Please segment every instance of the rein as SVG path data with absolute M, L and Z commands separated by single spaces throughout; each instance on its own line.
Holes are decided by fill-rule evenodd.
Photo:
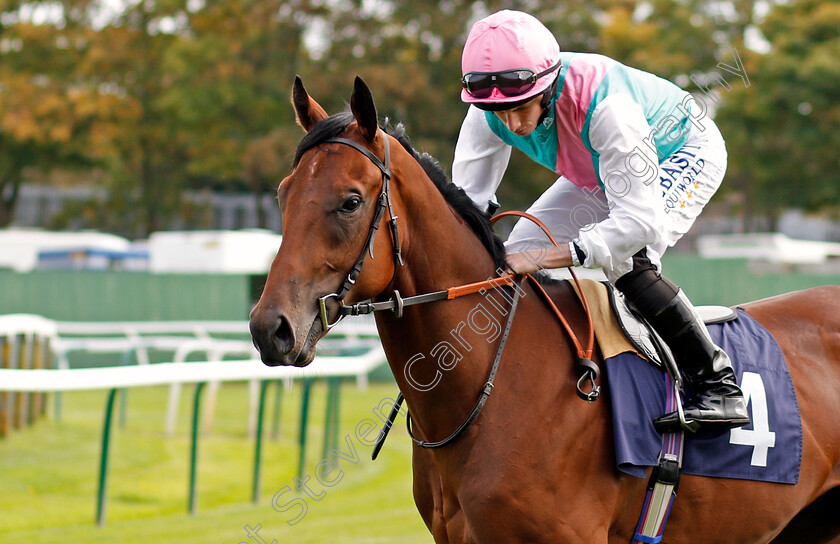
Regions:
M 451 443 L 464 433 L 479 415 L 494 387 L 493 381 L 497 372 L 512 324 L 519 297 L 519 287 L 522 279 L 521 275 L 506 275 L 439 291 L 403 298 L 395 288 L 391 299 L 380 302 L 363 302 L 351 305 L 344 305 L 343 300 L 358 278 L 367 253 L 373 259 L 373 247 L 375 236 L 384 213 L 388 211 L 394 258 L 394 277 L 398 266 L 404 265 L 400 249 L 397 222 L 398 217 L 394 215 L 390 193 L 390 147 L 388 135 L 380 129 L 384 142 L 384 159 L 380 160 L 370 150 L 350 139 L 338 137 L 328 139 L 324 143 L 337 143 L 349 146 L 361 153 L 380 169 L 382 180 L 382 188 L 377 201 L 377 206 L 362 251 L 338 291 L 318 298 L 323 330 L 328 331 L 348 315 L 361 315 L 384 310 L 392 310 L 397 318 L 402 317 L 404 307 L 440 300 L 450 300 L 482 291 L 507 286 L 514 286 L 511 305 L 505 327 L 487 380 L 472 411 L 459 427 L 445 439 L 434 442 L 419 440 L 413 435 L 410 416 L 406 419 L 409 436 L 421 448 L 439 448 Z M 597 400 L 600 393 L 595 381 L 599 373 L 598 367 L 591 359 L 594 348 L 594 330 L 588 303 L 584 294 L 582 300 L 587 317 L 589 333 L 587 346 L 585 350 L 568 322 L 539 283 L 528 273 L 527 278 L 553 310 L 574 344 L 578 355 L 576 367 L 584 369 L 576 387 L 578 395 L 589 402 Z M 400 392 L 388 420 L 377 440 L 373 453 L 375 459 L 386 437 L 404 398 Z M 540 227 L 555 247 L 559 247 L 547 228 L 540 220 L 524 212 L 511 211 L 498 214 L 490 219 L 493 223 L 504 216 L 517 216 L 529 219 Z M 326 301 L 334 297 L 340 305 L 337 319 L 330 324 Z M 583 381 L 588 379 L 593 387 L 588 394 L 581 389 Z M 577 277 L 570 268 L 570 273 L 582 294 Z
M 569 267 L 569 271 L 580 295 L 587 319 L 588 332 L 587 345 L 585 350 L 565 317 L 547 293 L 535 278 L 529 274 L 528 277 L 534 287 L 541 295 L 546 303 L 553 311 L 567 332 L 574 344 L 578 357 L 575 363 L 576 369 L 582 373 L 576 385 L 576 392 L 581 399 L 591 403 L 599 399 L 600 393 L 600 388 L 595 382 L 600 373 L 599 366 L 591 359 L 594 349 L 594 328 L 589 304 L 573 268 Z M 514 210 L 500 213 L 491 218 L 491 222 L 495 223 L 500 218 L 513 216 L 525 218 L 536 224 L 548 238 L 555 248 L 560 249 L 560 247 L 544 223 L 536 217 L 528 213 Z M 583 391 L 583 383 L 588 380 L 592 389 L 587 393 Z
M 495 386 L 493 382 L 495 378 L 512 324 L 519 298 L 519 287 L 522 277 L 517 274 L 511 305 L 506 322 L 488 378 L 473 409 L 468 416 L 456 430 L 445 439 L 434 442 L 427 442 L 416 438 L 412 431 L 410 412 L 406 416 L 407 431 L 414 443 L 420 447 L 431 449 L 445 446 L 458 438 L 474 421 L 481 411 Z

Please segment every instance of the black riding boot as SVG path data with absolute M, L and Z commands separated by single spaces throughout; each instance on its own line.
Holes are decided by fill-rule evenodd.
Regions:
M 644 316 L 671 349 L 674 358 L 693 394 L 682 408 L 687 422 L 696 421 L 702 429 L 723 430 L 747 425 L 750 421 L 744 396 L 736 381 L 736 377 L 729 358 L 723 350 L 714 344 L 705 325 L 686 296 L 680 290 L 672 301 L 653 316 Z M 655 429 L 660 433 L 680 431 L 681 423 L 677 412 L 672 412 L 654 420 Z
M 661 275 L 656 266 L 649 260 L 646 248 L 633 255 L 633 269 L 615 282 L 616 286 L 646 319 L 669 346 L 680 369 L 693 394 L 684 407 L 684 414 L 687 421 L 696 421 L 702 429 L 724 429 L 738 427 L 750 422 L 743 393 L 737 385 L 735 375 L 729 359 L 725 352 L 714 344 L 704 324 L 688 299 L 677 286 Z M 678 431 L 682 427 L 677 411 L 653 420 L 658 432 Z

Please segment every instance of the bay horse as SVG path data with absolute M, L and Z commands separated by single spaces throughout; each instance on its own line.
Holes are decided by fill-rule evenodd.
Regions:
M 329 116 L 296 78 L 291 95 L 298 122 L 307 133 L 299 145 L 292 173 L 280 183 L 277 193 L 283 216 L 283 242 L 271 266 L 265 288 L 250 317 L 251 334 L 265 364 L 304 366 L 314 360 L 316 344 L 337 317 L 340 305 L 389 299 L 397 290 L 403 299 L 497 276 L 504 267 L 504 249 L 484 215 L 450 183 L 431 157 L 414 152 L 401 130 L 380 130 L 371 90 L 357 77 L 347 112 Z M 413 493 L 417 508 L 436 543 L 626 543 L 632 538 L 648 482 L 616 471 L 608 395 L 600 402 L 584 403 L 572 393 L 577 377 L 572 369 L 573 350 L 569 336 L 529 283 L 524 283 L 490 398 L 469 427 L 443 448 L 413 446 Z M 840 288 L 829 285 L 742 305 L 745 311 L 774 334 L 788 362 L 799 404 L 804 434 L 800 475 L 797 485 L 683 476 L 665 534 L 667 543 L 840 543 L 840 424 L 834 419 L 840 412 Z M 393 375 L 409 406 L 414 435 L 432 442 L 451 435 L 471 412 L 503 339 L 490 306 L 508 309 L 499 293 L 494 302 L 487 297 L 492 289 L 481 294 L 402 307 L 376 314 L 376 321 Z M 588 322 L 578 299 L 567 282 L 555 282 L 548 289 L 573 329 L 584 333 Z

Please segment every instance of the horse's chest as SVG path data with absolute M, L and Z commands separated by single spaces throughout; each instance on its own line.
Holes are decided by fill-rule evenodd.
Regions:
M 488 483 L 486 475 L 465 469 L 455 474 L 433 472 L 422 487 L 428 489 L 433 500 L 418 500 L 418 507 L 429 525 L 437 544 L 494 544 L 500 542 L 527 542 L 514 537 L 514 532 L 500 532 L 499 528 L 503 526 L 513 528 L 518 525 L 513 520 L 521 514 L 504 504 L 511 499 L 509 492 L 506 500 L 493 485 L 482 486 L 482 482 Z
M 562 479 L 546 466 L 535 467 L 510 452 L 503 452 L 498 456 L 491 454 L 482 455 L 479 461 L 469 459 L 461 460 L 457 466 L 438 463 L 431 459 L 420 473 L 415 473 L 415 496 L 417 506 L 435 538 L 436 544 L 491 544 L 504 543 L 540 544 L 606 542 L 606 524 L 592 524 L 592 518 L 609 519 L 609 513 L 597 508 L 587 512 L 582 511 L 579 501 L 563 500 L 573 494 L 559 483 Z M 580 483 L 574 487 L 579 490 L 588 488 Z M 475 447 L 473 451 L 488 451 Z

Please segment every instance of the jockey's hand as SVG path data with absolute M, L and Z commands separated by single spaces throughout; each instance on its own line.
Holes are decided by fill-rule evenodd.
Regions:
M 525 274 L 535 272 L 544 268 L 556 268 L 573 266 L 568 247 L 562 245 L 558 248 L 554 247 L 546 249 L 530 250 L 525 250 L 513 253 L 507 253 L 508 273 Z
M 538 271 L 543 267 L 539 265 L 539 251 L 527 250 L 519 252 L 506 254 L 506 260 L 508 264 L 508 273 L 513 274 L 526 274 Z M 542 252 L 544 257 L 544 252 Z

